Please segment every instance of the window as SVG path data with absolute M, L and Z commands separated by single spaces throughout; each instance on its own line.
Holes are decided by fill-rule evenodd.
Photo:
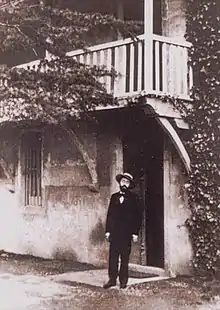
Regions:
M 28 132 L 23 136 L 24 146 L 24 198 L 25 206 L 38 206 L 42 205 L 42 195 L 41 182 L 42 176 L 41 161 L 42 157 L 41 153 L 42 147 L 42 136 L 40 132 Z

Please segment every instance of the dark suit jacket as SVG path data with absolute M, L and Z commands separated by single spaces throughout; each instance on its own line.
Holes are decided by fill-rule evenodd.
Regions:
M 139 197 L 135 194 L 129 191 L 124 197 L 123 203 L 120 203 L 120 193 L 114 193 L 111 197 L 107 215 L 106 226 L 106 232 L 110 232 L 110 242 L 130 242 L 132 238 L 132 234 L 138 235 L 141 226 L 143 213 L 143 206 L 141 201 Z

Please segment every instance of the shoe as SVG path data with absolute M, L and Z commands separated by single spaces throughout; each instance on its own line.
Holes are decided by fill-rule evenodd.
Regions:
M 104 283 L 103 288 L 106 289 L 110 288 L 111 287 L 116 286 L 116 281 L 112 281 L 110 280 L 105 284 Z
M 125 289 L 127 286 L 127 284 L 125 283 L 121 283 L 120 286 L 121 289 Z

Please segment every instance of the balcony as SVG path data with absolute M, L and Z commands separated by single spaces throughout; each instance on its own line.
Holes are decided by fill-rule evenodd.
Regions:
M 67 55 L 73 57 L 82 63 L 89 65 L 97 65 L 104 66 L 109 70 L 114 69 L 118 74 L 116 78 L 108 76 L 100 78 L 100 82 L 104 83 L 108 93 L 112 93 L 114 97 L 121 98 L 128 97 L 140 94 L 163 96 L 171 96 L 186 100 L 190 100 L 190 92 L 193 82 L 192 70 L 188 63 L 188 52 L 191 44 L 184 40 L 175 39 L 153 34 L 150 43 L 145 39 L 144 35 L 138 36 L 135 41 L 129 38 L 122 40 L 114 41 L 90 47 L 86 50 L 77 50 L 67 53 Z M 17 66 L 25 68 L 38 65 L 39 61 L 24 64 Z M 148 42 L 151 52 L 146 53 L 145 46 Z
M 90 47 L 86 52 L 82 50 L 73 51 L 67 54 L 73 57 L 77 60 L 88 65 L 105 65 L 110 71 L 113 67 L 118 74 L 117 78 L 109 77 L 102 77 L 99 81 L 105 84 L 107 91 L 117 97 L 127 97 L 142 93 L 160 95 L 162 96 L 167 95 L 177 97 L 185 100 L 189 99 L 190 90 L 192 86 L 192 71 L 188 64 L 188 53 L 191 43 L 157 35 L 153 35 L 151 44 L 152 52 L 150 59 L 150 63 L 145 63 L 146 56 L 144 35 L 140 35 L 137 41 L 130 39 L 120 40 Z M 148 65 L 151 66 L 151 70 L 148 70 Z

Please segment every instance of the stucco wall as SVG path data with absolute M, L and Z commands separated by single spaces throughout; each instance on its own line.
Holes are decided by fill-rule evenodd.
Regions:
M 184 169 L 179 157 L 171 144 L 166 141 L 166 145 L 164 157 L 164 189 L 165 199 L 164 203 L 165 229 L 165 268 L 169 271 L 171 275 L 182 274 L 190 274 L 191 272 L 192 249 L 187 229 L 185 225 L 185 220 L 190 216 L 190 212 L 187 206 L 187 197 L 184 185 L 186 178 L 184 175 Z
M 108 256 L 108 244 L 104 239 L 104 229 L 107 210 L 110 194 L 119 189 L 115 180 L 115 175 L 123 170 L 122 144 L 117 132 L 102 129 L 98 135 L 94 134 L 94 128 L 88 127 L 79 129 L 78 136 L 89 149 L 89 154 L 96 160 L 99 182 L 99 188 L 97 192 L 92 192 L 89 187 L 91 180 L 87 167 L 76 147 L 69 141 L 67 136 L 60 130 L 45 130 L 44 143 L 44 157 L 43 192 L 44 207 L 24 208 L 19 205 L 20 195 L 23 195 L 23 190 L 20 186 L 19 164 L 15 174 L 15 193 L 9 193 L 12 181 L 0 176 L 0 249 L 12 252 L 30 254 L 50 258 L 68 258 L 100 265 L 106 265 Z M 185 274 L 190 272 L 190 265 L 192 250 L 187 231 L 184 222 L 189 215 L 189 211 L 186 206 L 186 194 L 184 188 L 184 171 L 178 156 L 170 143 L 166 142 L 164 158 L 164 193 L 165 197 L 164 206 L 165 244 L 165 268 L 172 274 Z M 11 146 L 18 144 L 20 134 L 18 129 L 15 134 L 5 138 L 9 149 L 8 163 L 16 161 L 15 152 L 11 152 Z M 133 247 L 131 261 L 136 263 Z
M 70 259 L 97 264 L 105 263 L 107 252 L 106 246 L 108 245 L 104 242 L 104 230 L 105 210 L 101 196 L 105 193 L 103 189 L 101 193 L 96 194 L 89 192 L 88 188 L 70 187 L 47 187 L 47 198 L 48 196 L 47 208 L 45 212 L 34 212 L 33 217 L 28 211 L 24 217 L 26 223 L 22 225 L 26 228 L 26 233 L 23 235 L 21 248 L 23 252 L 44 257 L 66 259 Z
M 108 244 L 104 239 L 104 229 L 108 204 L 111 192 L 115 190 L 117 185 L 114 178 L 118 168 L 122 169 L 122 154 L 120 150 L 121 143 L 114 133 L 108 132 L 102 132 L 97 136 L 92 127 L 81 127 L 77 131 L 78 136 L 83 143 L 89 154 L 97 163 L 97 168 L 100 182 L 98 192 L 92 192 L 89 187 L 91 180 L 88 169 L 76 147 L 61 130 L 47 129 L 45 131 L 43 142 L 44 149 L 43 195 L 44 207 L 19 207 L 19 200 L 24 190 L 19 187 L 19 168 L 17 172 L 16 190 L 13 195 L 7 189 L 8 180 L 0 179 L 0 197 L 5 200 L 0 213 L 0 248 L 11 252 L 31 254 L 48 258 L 68 258 L 100 265 L 106 265 L 108 254 Z
M 20 249 L 18 246 L 20 241 L 19 238 L 19 233 L 18 224 L 17 220 L 20 218 L 18 204 L 18 197 L 17 193 L 11 193 L 10 190 L 14 190 L 15 188 L 16 171 L 15 167 L 17 166 L 18 158 L 18 143 L 20 136 L 20 131 L 15 128 L 5 126 L 1 128 L 0 133 L 0 159 L 1 163 L 0 168 L 0 249 L 9 250 L 7 251 Z
M 184 37 L 186 30 L 186 18 L 185 14 L 186 10 L 186 0 L 163 0 L 162 3 L 162 33 L 164 36 L 175 37 Z

